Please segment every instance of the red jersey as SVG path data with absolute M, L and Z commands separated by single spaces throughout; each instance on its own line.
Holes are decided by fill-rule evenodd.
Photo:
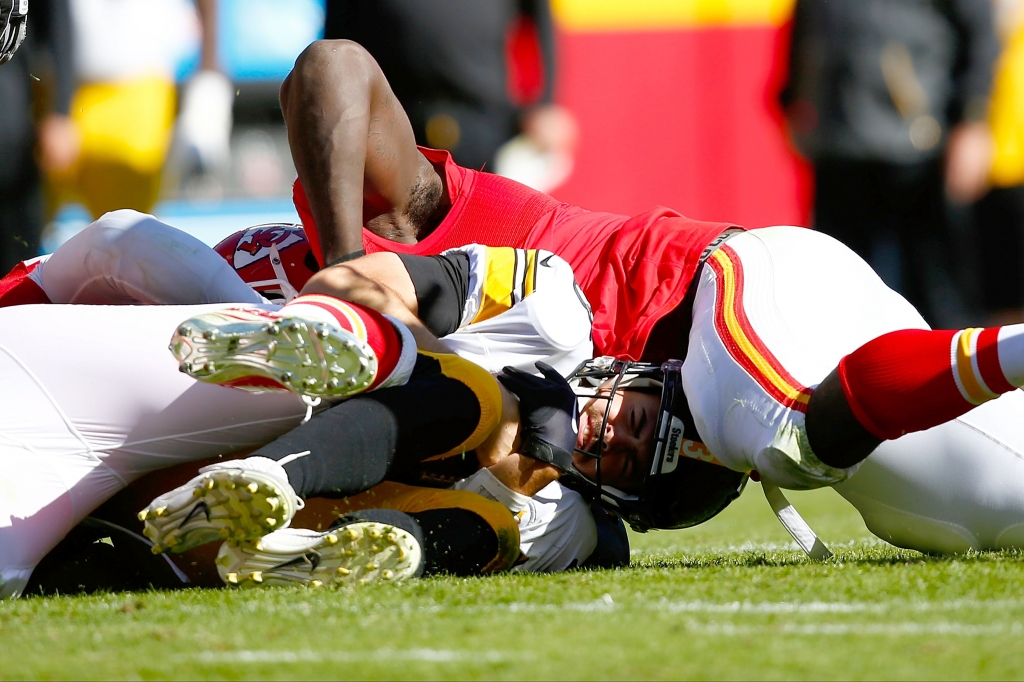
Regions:
M 19 263 L 6 275 L 0 281 L 0 307 L 31 304 L 47 304 L 51 302 L 38 284 L 28 276 L 38 265 L 38 260 L 33 260 Z
M 594 311 L 593 338 L 598 354 L 640 359 L 654 324 L 681 304 L 695 272 L 702 251 L 721 232 L 734 225 L 694 221 L 660 206 L 634 217 L 590 211 L 564 203 L 509 179 L 457 166 L 448 152 L 419 148 L 435 166 L 443 165 L 452 206 L 447 216 L 428 237 L 416 244 L 404 244 L 385 239 L 363 228 L 363 240 L 366 253 L 386 251 L 430 256 L 467 243 L 546 249 L 567 260 Z M 302 187 L 297 180 L 294 189 L 294 201 L 315 254 L 322 264 L 322 253 L 312 216 Z

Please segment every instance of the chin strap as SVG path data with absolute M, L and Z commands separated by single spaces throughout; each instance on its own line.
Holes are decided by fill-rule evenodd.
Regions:
M 813 560 L 822 561 L 829 559 L 833 555 L 783 494 L 780 488 L 766 481 L 761 481 L 762 488 L 767 499 L 778 519 L 805 553 Z

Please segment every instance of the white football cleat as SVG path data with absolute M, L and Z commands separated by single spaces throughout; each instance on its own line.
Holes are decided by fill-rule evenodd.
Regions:
M 338 528 L 322 531 L 289 528 L 269 534 L 257 541 L 234 546 L 223 544 L 216 560 L 218 573 L 228 586 L 285 585 L 304 585 L 310 587 L 326 585 L 360 585 L 372 582 L 398 582 L 422 573 L 423 553 L 420 543 L 413 534 L 401 528 L 374 521 L 355 521 Z
M 200 474 L 185 484 L 154 499 L 137 517 L 145 522 L 144 533 L 154 544 L 153 552 L 181 552 L 206 543 L 219 540 L 235 543 L 255 540 L 276 530 L 287 527 L 297 510 L 304 506 L 287 480 L 287 476 L 279 463 L 261 456 L 206 466 Z
M 378 363 L 375 353 L 365 341 L 340 326 L 254 307 L 228 309 L 202 314 L 184 321 L 173 335 L 169 348 L 179 363 L 180 370 L 198 380 L 251 391 L 288 391 L 306 396 L 324 398 L 342 398 L 361 392 L 370 386 L 376 376 Z

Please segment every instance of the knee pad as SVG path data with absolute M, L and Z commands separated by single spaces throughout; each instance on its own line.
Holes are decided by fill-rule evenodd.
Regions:
M 473 450 L 483 442 L 499 425 L 502 412 L 502 397 L 498 382 L 487 370 L 455 354 L 441 354 L 420 350 L 417 354 L 431 358 L 439 364 L 441 371 L 445 376 L 465 384 L 476 397 L 480 406 L 480 417 L 479 422 L 471 434 L 461 443 L 445 453 L 428 458 L 423 461 L 430 461 Z

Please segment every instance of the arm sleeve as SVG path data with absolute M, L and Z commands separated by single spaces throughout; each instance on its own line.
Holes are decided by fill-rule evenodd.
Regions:
M 416 292 L 419 318 L 434 335 L 440 338 L 449 335 L 460 327 L 469 291 L 470 277 L 470 258 L 465 252 L 452 251 L 438 256 L 422 256 L 398 254 L 411 278 Z
M 988 100 L 993 78 L 994 66 L 999 54 L 999 43 L 995 33 L 994 16 L 989 0 L 954 0 L 952 19 L 960 41 L 955 79 L 955 93 L 949 114 L 950 122 L 954 124 L 964 121 L 980 121 L 986 118 Z

